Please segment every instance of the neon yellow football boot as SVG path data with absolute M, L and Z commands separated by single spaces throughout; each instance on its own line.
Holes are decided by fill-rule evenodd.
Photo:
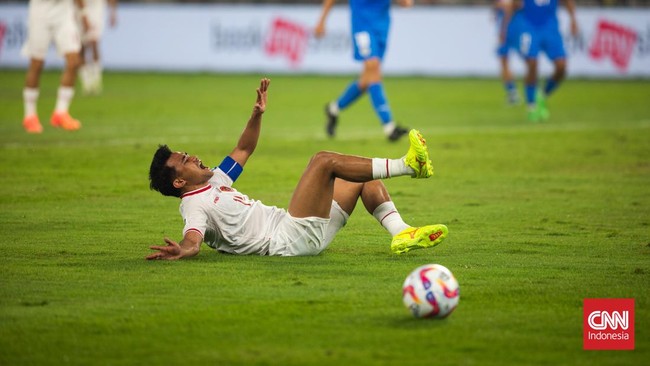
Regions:
M 409 134 L 410 147 L 404 159 L 406 164 L 414 170 L 413 178 L 428 178 L 434 174 L 432 163 L 427 150 L 426 141 L 419 131 L 412 129 Z
M 545 121 L 549 119 L 550 117 L 550 112 L 547 106 L 546 102 L 546 98 L 543 92 L 538 92 L 536 102 L 537 112 L 539 115 L 540 121 Z
M 541 122 L 542 119 L 540 113 L 539 114 L 539 109 L 535 107 L 536 108 L 530 108 L 527 113 L 527 118 L 529 122 L 536 123 Z
M 402 254 L 412 250 L 433 247 L 441 243 L 448 236 L 448 228 L 442 224 L 419 227 L 409 227 L 393 237 L 391 244 L 391 251 L 397 254 Z

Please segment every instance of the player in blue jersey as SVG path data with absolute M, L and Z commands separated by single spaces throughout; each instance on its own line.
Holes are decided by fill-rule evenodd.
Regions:
M 326 105 L 325 112 L 327 119 L 326 131 L 330 137 L 334 137 L 337 125 L 339 112 L 348 107 L 366 92 L 369 94 L 372 105 L 382 124 L 384 133 L 390 141 L 395 141 L 408 133 L 408 129 L 397 125 L 393 119 L 391 110 L 385 94 L 382 80 L 381 65 L 387 45 L 390 23 L 390 13 L 391 0 L 350 0 L 351 26 L 355 60 L 363 62 L 363 69 L 358 79 L 349 84 L 337 100 L 333 101 Z M 324 0 L 321 16 L 315 30 L 315 37 L 322 37 L 325 33 L 325 25 L 327 17 L 335 0 Z M 413 0 L 398 0 L 397 2 L 400 6 L 409 7 L 413 5 Z
M 511 18 L 509 26 L 508 43 L 517 49 L 526 62 L 527 68 L 525 79 L 525 92 L 528 109 L 528 119 L 532 122 L 538 122 L 548 119 L 550 114 L 546 104 L 546 99 L 555 91 L 566 76 L 567 61 L 563 40 L 559 30 L 558 11 L 558 0 L 515 0 L 513 7 L 514 13 Z M 554 72 L 547 80 L 541 93 L 537 91 L 538 85 L 538 57 L 540 52 L 544 52 L 554 65 Z M 578 33 L 578 27 L 575 14 L 575 5 L 574 0 L 565 0 L 565 6 L 568 12 L 570 19 L 571 34 L 576 37 Z
M 499 42 L 496 51 L 500 66 L 500 75 L 503 86 L 506 93 L 506 98 L 509 105 L 516 105 L 520 103 L 519 95 L 516 86 L 513 74 L 509 65 L 509 54 L 510 48 L 506 42 L 506 37 L 507 31 L 504 20 L 505 11 L 512 6 L 512 0 L 495 0 L 493 7 L 495 20 L 497 28 Z

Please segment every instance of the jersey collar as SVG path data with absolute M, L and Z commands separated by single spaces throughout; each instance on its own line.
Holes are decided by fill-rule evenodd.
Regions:
M 182 199 L 186 197 L 194 195 L 199 194 L 208 190 L 211 188 L 211 185 L 209 184 L 204 187 L 191 191 L 182 194 L 180 198 Z

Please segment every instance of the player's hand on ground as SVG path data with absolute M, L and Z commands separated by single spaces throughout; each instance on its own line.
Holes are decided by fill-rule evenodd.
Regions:
M 260 83 L 260 87 L 257 90 L 257 98 L 256 103 L 254 107 L 254 112 L 260 114 L 265 112 L 267 99 L 267 93 L 268 87 L 270 83 L 270 79 L 266 78 L 262 78 Z
M 146 256 L 146 260 L 150 260 L 160 259 L 173 260 L 182 258 L 181 252 L 182 254 L 180 245 L 176 242 L 168 238 L 164 238 L 164 239 L 168 246 L 151 246 L 150 249 L 159 251 Z

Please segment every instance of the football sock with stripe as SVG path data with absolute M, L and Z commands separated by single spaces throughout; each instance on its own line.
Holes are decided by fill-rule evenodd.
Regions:
M 414 170 L 408 166 L 406 164 L 403 158 L 397 159 L 373 158 L 372 161 L 372 173 L 373 179 L 383 179 L 390 178 L 396 176 L 400 176 L 407 175 L 411 176 L 414 174 Z
M 402 231 L 410 227 L 409 225 L 404 222 L 392 201 L 388 201 L 381 204 L 373 211 L 373 215 L 380 224 L 393 236 L 398 234 Z

